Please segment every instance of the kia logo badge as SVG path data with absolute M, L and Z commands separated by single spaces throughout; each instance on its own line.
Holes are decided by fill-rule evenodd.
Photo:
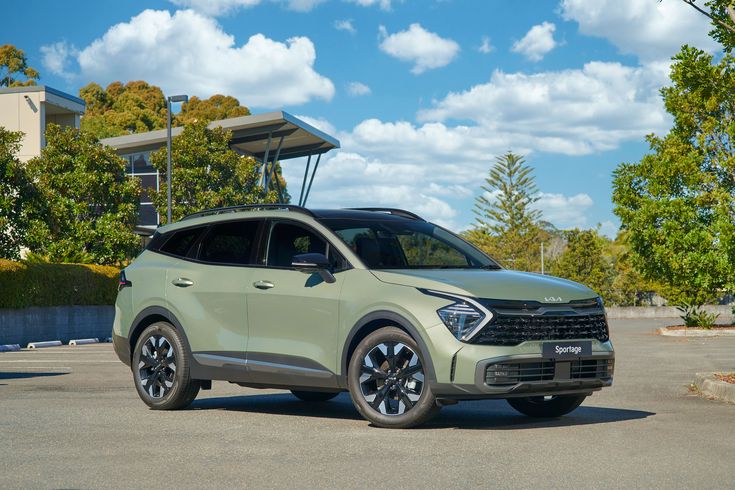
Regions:
M 562 302 L 562 298 L 560 297 L 545 297 L 544 300 L 546 302 Z

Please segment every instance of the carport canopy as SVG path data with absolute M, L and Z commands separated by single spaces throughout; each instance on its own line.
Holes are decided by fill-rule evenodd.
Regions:
M 340 147 L 339 140 L 315 128 L 304 121 L 284 111 L 272 112 L 213 121 L 207 127 L 221 127 L 231 132 L 230 147 L 239 154 L 253 157 L 261 164 L 261 183 L 265 189 L 269 189 L 269 183 L 274 181 L 282 203 L 283 195 L 278 179 L 274 179 L 276 161 L 305 157 L 307 160 L 298 205 L 305 206 L 322 154 Z M 114 148 L 119 153 L 134 151 L 154 151 L 166 145 L 167 132 L 165 129 L 104 139 L 103 143 Z M 172 128 L 172 138 L 184 131 L 182 127 Z M 312 168 L 312 157 L 317 157 Z

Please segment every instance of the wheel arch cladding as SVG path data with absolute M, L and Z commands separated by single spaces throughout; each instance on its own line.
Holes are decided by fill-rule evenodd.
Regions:
M 190 351 L 190 348 L 186 334 L 181 324 L 175 316 L 170 311 L 165 308 L 156 306 L 152 306 L 144 309 L 138 314 L 132 324 L 131 332 L 129 336 L 131 362 L 137 341 L 144 330 L 154 323 L 161 321 L 171 324 L 182 335 L 185 347 Z
M 350 331 L 345 342 L 340 365 L 342 369 L 340 377 L 340 382 L 345 388 L 347 385 L 347 375 L 350 358 L 357 346 L 362 340 L 373 332 L 381 328 L 391 326 L 399 328 L 408 334 L 417 344 L 421 353 L 426 369 L 426 373 L 428 380 L 432 383 L 436 382 L 436 378 L 432 360 L 429 351 L 423 338 L 419 333 L 418 329 L 409 321 L 402 316 L 390 311 L 375 311 L 364 316 L 356 323 Z

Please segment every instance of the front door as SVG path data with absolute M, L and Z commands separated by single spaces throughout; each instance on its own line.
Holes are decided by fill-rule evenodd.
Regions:
M 265 267 L 256 269 L 248 288 L 248 315 L 250 328 L 247 355 L 248 371 L 253 382 L 274 385 L 324 387 L 336 387 L 336 356 L 339 303 L 344 274 L 335 273 L 336 283 L 325 283 L 318 274 L 307 274 L 294 270 L 291 266 L 293 256 L 302 253 L 316 252 L 326 254 L 338 267 L 341 261 L 325 240 L 315 232 L 304 225 L 285 220 L 272 222 L 265 243 Z

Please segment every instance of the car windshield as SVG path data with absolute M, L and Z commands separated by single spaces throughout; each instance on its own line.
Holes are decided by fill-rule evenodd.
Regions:
M 438 226 L 422 221 L 401 221 L 327 218 L 321 221 L 338 235 L 363 261 L 370 269 L 467 269 L 499 269 L 499 265 L 482 252 L 450 232 Z

